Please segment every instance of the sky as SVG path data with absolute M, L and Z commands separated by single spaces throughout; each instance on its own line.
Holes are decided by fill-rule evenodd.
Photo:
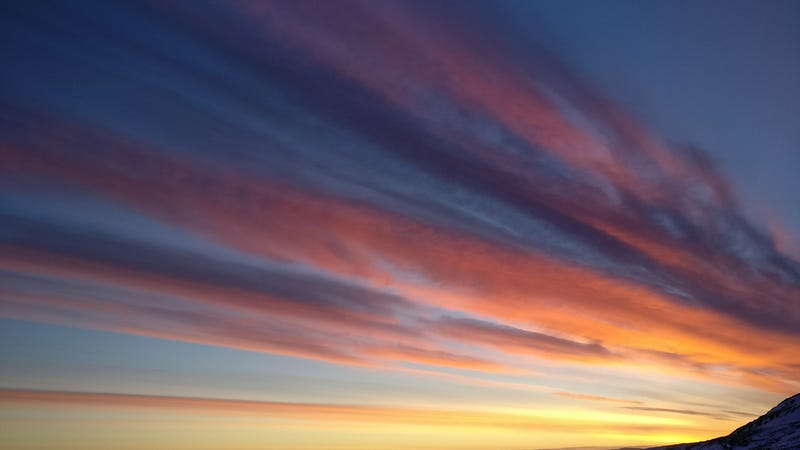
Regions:
M 19 449 L 524 449 L 651 445 L 715 438 L 749 421 L 800 389 L 800 94 L 800 6 L 796 1 L 458 1 L 54 1 L 40 0 L 0 4 L 0 367 L 0 447 Z

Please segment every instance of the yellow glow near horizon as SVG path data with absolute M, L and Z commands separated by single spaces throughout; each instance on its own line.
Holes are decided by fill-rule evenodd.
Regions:
M 4 435 L 0 440 L 5 447 L 23 449 L 46 449 L 59 442 L 59 448 L 103 449 L 112 435 L 125 440 L 117 448 L 207 448 L 278 448 L 295 449 L 328 448 L 447 449 L 458 443 L 459 448 L 480 450 L 537 446 L 541 448 L 574 445 L 624 445 L 667 442 L 706 437 L 721 424 L 662 416 L 620 413 L 598 410 L 561 410 L 505 408 L 489 408 L 466 410 L 418 408 L 391 408 L 345 405 L 319 405 L 103 394 L 89 394 L 19 391 L 4 391 L 0 397 L 0 413 L 5 420 L 12 418 L 14 432 Z M 48 433 L 36 433 L 46 425 Z

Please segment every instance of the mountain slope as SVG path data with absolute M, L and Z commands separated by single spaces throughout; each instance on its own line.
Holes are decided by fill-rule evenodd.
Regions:
M 718 438 L 703 442 L 656 447 L 648 450 L 796 450 L 800 449 L 800 393 L 783 401 L 761 417 L 739 428 L 727 436 Z

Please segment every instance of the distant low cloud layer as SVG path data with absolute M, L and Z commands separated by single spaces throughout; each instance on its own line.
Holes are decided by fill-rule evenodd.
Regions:
M 138 4 L 43 2 L 7 4 L 0 25 L 3 67 L 0 92 L 0 316 L 63 324 L 264 352 L 392 371 L 416 370 L 472 376 L 479 372 L 515 375 L 534 373 L 542 363 L 653 368 L 664 373 L 687 373 L 704 381 L 747 386 L 782 394 L 797 390 L 800 338 L 800 264 L 777 249 L 769 232 L 742 216 L 730 184 L 702 151 L 656 135 L 580 80 L 484 6 L 468 5 L 457 14 L 438 2 L 152 2 Z

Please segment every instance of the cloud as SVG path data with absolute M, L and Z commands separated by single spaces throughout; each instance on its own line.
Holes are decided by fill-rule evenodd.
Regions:
M 637 406 L 629 406 L 624 408 L 637 411 L 654 412 L 664 412 L 677 414 L 690 415 L 701 415 L 713 417 L 716 415 L 699 411 L 678 409 L 662 408 L 645 407 Z
M 143 395 L 112 393 L 45 391 L 0 389 L 0 406 L 7 407 L 17 405 L 38 405 L 48 407 L 68 406 L 75 407 L 97 407 L 132 412 L 144 410 L 171 412 L 178 411 L 186 413 L 236 416 L 274 417 L 289 421 L 327 423 L 344 425 L 355 424 L 411 425 L 436 428 L 443 427 L 453 428 L 470 427 L 519 430 L 546 429 L 553 431 L 568 430 L 576 426 L 581 426 L 594 432 L 600 432 L 612 427 L 616 430 L 639 433 L 694 429 L 687 423 L 624 415 L 553 417 L 538 411 L 520 411 L 492 412 L 468 410 L 392 407 L 365 405 L 277 402 L 227 399 Z
M 614 398 L 570 392 L 557 392 L 555 394 L 563 397 L 575 399 L 579 400 L 596 401 L 602 402 L 623 403 L 641 404 L 641 401 L 634 400 L 630 400 Z
M 573 341 L 544 334 L 474 319 L 464 319 L 445 317 L 438 320 L 432 324 L 435 331 L 439 334 L 461 342 L 470 342 L 489 345 L 513 353 L 541 355 L 557 358 L 565 358 L 574 357 L 579 360 L 583 358 L 588 359 L 596 358 L 603 359 L 612 359 L 611 352 L 600 344 L 595 342 L 586 343 Z
M 129 29 L 111 30 L 104 20 L 82 28 L 75 21 L 87 14 L 118 14 L 113 5 L 95 12 L 64 6 L 65 27 L 82 32 L 80 40 L 59 40 L 44 30 L 20 37 L 22 52 L 6 55 L 9 81 L 19 93 L 0 96 L 0 189 L 7 193 L 0 207 L 1 266 L 14 281 L 3 291 L 3 315 L 300 356 L 348 364 L 412 364 L 503 373 L 531 368 L 511 361 L 508 355 L 528 355 L 557 364 L 641 368 L 784 392 L 796 388 L 792 375 L 800 342 L 800 266 L 739 211 L 731 186 L 702 151 L 657 137 L 541 51 L 527 56 L 501 42 L 521 42 L 512 35 L 486 44 L 478 30 L 499 26 L 491 14 L 471 25 L 455 16 L 441 22 L 436 7 L 401 3 L 385 4 L 237 1 L 195 7 L 194 2 L 153 4 L 128 13 L 166 39 L 163 47 Z M 150 220 L 153 228 L 94 223 L 104 204 Z M 168 226 L 198 239 L 174 245 L 153 236 Z M 65 285 L 78 280 L 90 294 L 78 299 Z M 169 306 L 147 304 L 144 294 L 171 298 Z M 75 210 L 53 208 L 67 190 Z M 41 202 L 48 215 L 33 214 L 28 202 Z M 107 32 L 111 37 L 87 48 L 86 42 Z M 36 277 L 40 292 L 32 292 L 25 277 Z M 27 72 L 33 62 L 53 70 Z M 23 4 L 16 13 L 31 15 Z M 75 80 L 67 91 L 62 80 Z

